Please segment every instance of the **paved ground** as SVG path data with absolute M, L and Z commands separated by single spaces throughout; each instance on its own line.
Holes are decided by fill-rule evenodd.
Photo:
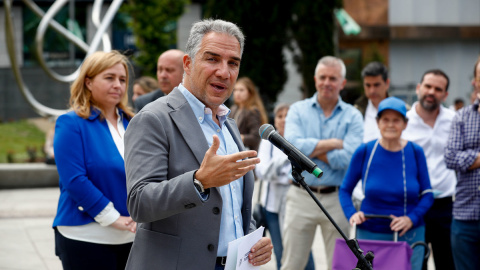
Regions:
M 62 269 L 60 261 L 54 254 L 54 242 L 53 231 L 51 226 L 56 209 L 59 193 L 58 188 L 39 188 L 35 189 L 22 189 L 0 190 L 0 270 L 57 270 Z M 321 240 L 319 232 L 314 242 L 313 252 L 317 270 L 326 270 L 325 257 Z M 263 270 L 275 270 L 276 267 L 273 261 L 259 269 Z M 430 259 L 429 266 L 429 270 L 435 270 Z
M 5 270 L 21 270 L 25 269 L 52 270 L 62 269 L 60 261 L 54 254 L 54 245 L 53 232 L 51 226 L 55 212 L 59 194 L 58 188 L 41 188 L 43 189 L 0 190 L 0 269 Z
M 56 209 L 58 200 L 59 192 L 58 188 L 39 188 L 35 189 L 22 189 L 0 190 L 0 270 L 58 270 L 62 269 L 60 261 L 54 254 L 54 242 L 53 231 L 51 226 Z M 261 270 L 275 270 L 276 268 L 273 261 L 262 267 Z M 322 261 L 323 253 L 317 257 L 317 261 Z M 317 269 L 321 270 L 326 268 L 318 266 Z M 321 250 L 317 254 L 324 252 L 320 248 L 314 247 Z

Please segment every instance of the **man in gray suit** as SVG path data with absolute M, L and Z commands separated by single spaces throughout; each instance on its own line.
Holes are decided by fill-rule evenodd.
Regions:
M 238 75 L 245 37 L 236 25 L 220 20 L 204 20 L 193 25 L 186 47 L 186 54 L 183 58 L 184 76 L 183 82 L 168 95 L 149 104 L 131 120 L 125 136 L 125 156 L 128 196 L 128 209 L 132 217 L 139 224 L 126 269 L 196 269 L 203 270 L 224 269 L 229 242 L 245 235 L 255 230 L 255 223 L 251 216 L 254 181 L 252 170 L 259 161 L 256 151 L 245 151 L 238 129 L 234 121 L 227 117 L 230 111 L 223 103 L 231 94 Z M 263 237 L 252 248 L 248 256 L 249 263 L 256 266 L 270 262 L 273 247 L 269 238 Z
M 142 95 L 135 100 L 134 103 L 135 110 L 138 112 L 146 105 L 151 102 L 165 95 L 167 95 L 177 86 L 181 83 L 183 76 L 183 58 L 184 54 L 183 51 L 175 49 L 170 49 L 161 54 L 158 59 L 157 64 L 157 73 L 158 89 L 149 93 Z

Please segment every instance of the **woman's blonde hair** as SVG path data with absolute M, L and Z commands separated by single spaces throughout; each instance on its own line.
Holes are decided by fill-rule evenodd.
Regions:
M 99 110 L 104 117 L 104 113 L 92 97 L 91 91 L 85 85 L 86 78 L 93 79 L 99 74 L 109 68 L 110 68 L 119 63 L 124 66 L 126 73 L 126 84 L 128 89 L 129 68 L 129 62 L 126 56 L 117 51 L 105 52 L 101 51 L 97 51 L 86 58 L 81 67 L 79 76 L 72 84 L 70 88 L 71 97 L 69 102 L 71 109 L 75 111 L 77 115 L 85 119 L 91 116 L 91 107 L 93 106 Z M 123 110 L 128 116 L 133 117 L 134 114 L 131 108 L 128 107 L 128 98 L 127 89 L 125 89 L 125 94 L 117 107 Z
M 247 89 L 249 94 L 249 96 L 244 105 L 244 108 L 249 110 L 253 109 L 257 109 L 260 113 L 262 124 L 268 123 L 268 118 L 261 98 L 255 85 L 251 79 L 247 77 L 242 77 L 238 79 L 236 83 L 240 83 L 244 85 Z

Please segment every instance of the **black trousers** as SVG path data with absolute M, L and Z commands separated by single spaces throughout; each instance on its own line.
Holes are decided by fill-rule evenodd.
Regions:
M 453 206 L 452 197 L 447 197 L 445 198 L 435 199 L 434 203 L 424 217 L 426 231 L 425 234 L 425 239 L 427 244 L 431 244 L 434 258 L 435 268 L 437 270 L 453 270 L 455 269 L 452 255 L 450 235 L 452 219 L 452 210 Z M 427 270 L 427 263 L 425 262 L 423 266 L 423 270 Z
M 132 244 L 131 243 L 116 245 L 99 244 L 69 239 L 60 234 L 55 227 L 55 253 L 60 258 L 64 270 L 83 270 L 87 269 L 92 270 L 124 270 L 125 268 Z

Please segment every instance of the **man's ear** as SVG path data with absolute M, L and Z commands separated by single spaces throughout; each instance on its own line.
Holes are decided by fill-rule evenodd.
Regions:
M 191 71 L 193 62 L 189 55 L 187 54 L 186 53 L 183 57 L 183 68 L 185 73 L 189 75 Z
M 421 86 L 421 83 L 418 83 L 416 87 L 416 92 L 417 98 L 419 95 L 420 90 Z
M 341 90 L 343 90 L 347 82 L 346 78 L 344 78 L 342 82 L 342 85 Z
M 447 98 L 449 94 L 448 90 L 447 92 L 446 90 L 445 95 L 442 101 L 442 102 L 446 102 L 445 101 Z

